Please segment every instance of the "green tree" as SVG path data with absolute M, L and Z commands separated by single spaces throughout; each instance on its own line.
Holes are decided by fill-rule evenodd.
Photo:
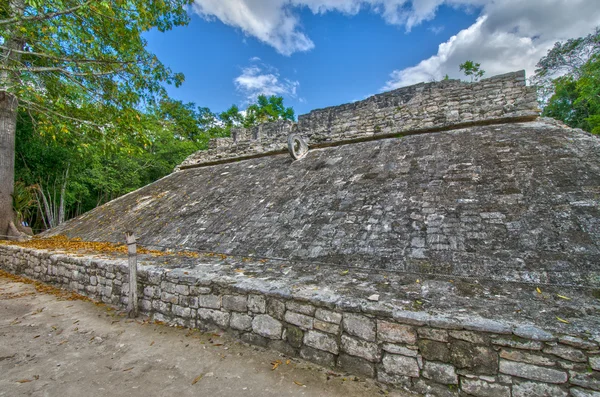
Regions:
M 174 73 L 148 51 L 142 33 L 154 28 L 163 31 L 186 24 L 189 18 L 185 8 L 192 0 L 149 1 L 136 0 L 5 0 L 0 7 L 0 235 L 16 234 L 13 221 L 12 196 L 14 185 L 14 149 L 17 109 L 21 108 L 35 115 L 35 127 L 38 132 L 53 137 L 79 135 L 84 143 L 94 142 L 113 148 L 128 146 L 145 139 L 145 129 L 140 110 L 165 94 L 164 83 L 179 85 L 183 80 L 183 75 Z
M 283 98 L 280 96 L 274 96 L 267 97 L 264 95 L 257 96 L 257 102 L 250 105 L 247 109 L 247 114 L 244 123 L 246 127 L 262 123 L 274 121 L 281 119 L 286 120 L 295 120 L 295 116 L 293 108 L 289 107 L 286 108 L 283 103 Z
M 532 82 L 537 85 L 543 108 L 543 115 L 561 120 L 571 127 L 584 129 L 596 134 L 600 133 L 600 26 L 587 36 L 556 43 L 538 63 Z
M 459 70 L 464 72 L 465 76 L 470 77 L 470 82 L 478 81 L 485 73 L 485 71 L 481 69 L 480 63 L 476 63 L 470 60 L 468 60 L 459 65 Z

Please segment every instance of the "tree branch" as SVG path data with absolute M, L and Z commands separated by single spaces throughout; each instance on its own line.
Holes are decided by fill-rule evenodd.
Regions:
M 0 26 L 9 24 L 13 23 L 33 21 L 37 21 L 51 19 L 60 16 L 70 14 L 88 5 L 94 1 L 92 0 L 88 0 L 83 3 L 73 7 L 60 11 L 29 16 L 21 17 L 14 17 L 6 19 L 0 20 Z
M 59 72 L 63 74 L 72 76 L 83 77 L 104 76 L 118 73 L 123 71 L 123 69 L 106 72 L 72 72 L 64 68 L 58 67 L 10 67 L 0 66 L 0 70 L 12 72 L 31 72 L 35 73 L 52 72 Z
M 10 52 L 26 55 L 31 55 L 45 58 L 57 61 L 65 62 L 78 63 L 90 63 L 113 64 L 119 64 L 121 65 L 134 63 L 136 61 L 122 61 L 110 60 L 88 59 L 63 58 L 41 53 L 30 51 L 23 51 L 14 49 L 1 45 L 0 44 L 0 49 L 7 51 L 7 58 L 10 54 Z

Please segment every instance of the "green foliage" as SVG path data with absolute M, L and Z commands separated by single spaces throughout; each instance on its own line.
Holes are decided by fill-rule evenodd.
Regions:
M 34 187 L 30 186 L 26 186 L 24 182 L 18 181 L 20 182 L 15 183 L 13 195 L 13 208 L 17 216 L 17 221 L 29 220 L 31 217 L 32 211 L 35 207 L 35 198 Z
M 257 97 L 257 103 L 250 105 L 247 110 L 247 114 L 244 122 L 244 126 L 247 127 L 257 124 L 273 121 L 281 119 L 286 120 L 295 120 L 294 110 L 290 107 L 286 108 L 283 104 L 283 98 L 279 96 L 271 96 L 267 98 L 264 94 Z
M 571 39 L 563 43 L 558 42 L 539 63 L 533 81 L 537 83 L 544 106 L 543 115 L 563 121 L 568 125 L 575 128 L 580 128 L 596 134 L 600 134 L 600 28 L 596 28 L 594 32 L 587 36 L 575 39 Z M 560 77 L 553 77 L 560 73 Z
M 0 90 L 6 90 L 16 95 L 19 100 L 19 106 L 35 114 L 36 128 L 40 133 L 58 139 L 60 135 L 78 135 L 89 143 L 102 143 L 109 149 L 130 145 L 135 141 L 144 140 L 146 131 L 141 121 L 141 109 L 166 96 L 164 84 L 181 85 L 184 75 L 174 73 L 146 49 L 147 42 L 141 34 L 152 29 L 163 31 L 186 24 L 189 19 L 186 9 L 191 0 L 154 1 L 136 0 L 52 0 L 38 1 L 9 0 L 0 20 L 0 54 L 4 60 L 0 66 Z
M 480 63 L 476 63 L 470 60 L 468 60 L 459 65 L 459 70 L 464 72 L 465 76 L 470 77 L 470 82 L 478 81 L 486 72 L 479 67 L 481 67 Z

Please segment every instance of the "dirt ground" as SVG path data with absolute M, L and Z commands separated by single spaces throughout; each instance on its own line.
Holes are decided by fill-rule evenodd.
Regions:
M 109 395 L 140 396 L 343 396 L 369 396 L 386 395 L 398 397 L 409 395 L 398 391 L 389 392 L 380 388 L 371 381 L 341 373 L 334 373 L 298 359 L 290 359 L 276 352 L 243 344 L 224 334 L 204 333 L 150 323 L 141 319 L 135 321 L 107 306 L 57 295 L 55 290 L 23 283 L 0 276 L 0 396 L 105 396 Z

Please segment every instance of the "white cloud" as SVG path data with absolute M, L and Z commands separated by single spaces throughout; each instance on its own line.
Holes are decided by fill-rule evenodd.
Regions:
M 537 62 L 556 41 L 585 35 L 591 32 L 595 26 L 600 25 L 600 9 L 595 0 L 505 0 L 492 2 L 484 6 L 481 15 L 473 25 L 461 31 L 439 46 L 437 54 L 411 67 L 393 71 L 382 90 L 388 90 L 425 81 L 440 80 L 447 74 L 452 78 L 464 77 L 459 70 L 458 65 L 468 59 L 479 62 L 489 76 L 525 68 L 528 76 L 532 76 Z
M 234 79 L 234 83 L 239 93 L 244 96 L 246 102 L 254 102 L 257 96 L 262 95 L 270 96 L 272 95 L 292 97 L 296 97 L 300 82 L 284 78 L 282 79 L 277 69 L 271 66 L 264 64 L 254 64 L 242 69 L 242 74 Z
M 192 9 L 199 15 L 207 19 L 216 18 L 226 24 L 240 29 L 247 35 L 252 36 L 273 47 L 280 53 L 284 55 L 290 55 L 295 52 L 307 51 L 314 48 L 314 43 L 302 30 L 301 22 L 298 16 L 298 11 L 302 8 L 307 8 L 315 14 L 322 14 L 328 12 L 338 12 L 350 15 L 354 15 L 363 10 L 370 10 L 379 14 L 388 24 L 404 25 L 408 31 L 422 22 L 433 18 L 438 7 L 444 3 L 454 6 L 469 6 L 480 5 L 486 0 L 195 0 Z

